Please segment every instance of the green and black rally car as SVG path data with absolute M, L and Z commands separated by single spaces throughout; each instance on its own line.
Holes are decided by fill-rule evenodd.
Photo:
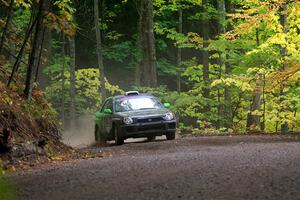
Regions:
M 154 140 L 156 136 L 166 135 L 167 139 L 171 140 L 175 139 L 176 121 L 174 114 L 169 110 L 170 104 L 166 103 L 162 104 L 156 97 L 148 94 L 140 94 L 136 91 L 131 91 L 124 94 L 126 95 L 110 97 L 106 99 L 100 111 L 96 112 L 95 117 L 95 140 L 98 142 L 105 142 L 113 139 L 117 145 L 123 144 L 125 139 L 130 138 L 146 137 L 150 140 Z

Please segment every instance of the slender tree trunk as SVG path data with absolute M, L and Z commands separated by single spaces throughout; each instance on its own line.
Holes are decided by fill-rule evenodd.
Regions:
M 224 120 L 223 121 L 222 126 L 227 127 L 231 127 L 232 125 L 232 111 L 231 98 L 230 87 L 226 86 L 225 85 L 224 92 L 224 104 L 220 105 L 220 110 L 222 110 L 222 112 L 220 111 L 221 116 Z M 225 1 L 223 0 L 217 0 L 217 6 L 220 17 L 220 21 L 218 25 L 218 30 L 219 34 L 224 34 L 226 30 L 226 28 L 224 25 L 226 18 L 226 12 Z M 223 66 L 225 70 L 224 72 L 227 77 L 230 74 L 231 70 L 230 66 L 226 64 L 224 58 L 221 51 L 220 51 L 219 56 L 219 64 L 221 69 L 220 70 L 220 79 L 222 76 L 222 68 Z M 220 95 L 218 90 L 218 98 L 220 98 L 219 95 Z
M 181 92 L 181 70 L 182 54 L 182 49 L 178 47 L 177 50 L 177 92 Z M 181 7 L 178 11 L 178 33 L 181 34 L 183 33 L 182 28 L 183 21 L 182 18 L 183 12 L 182 14 L 182 10 Z
M 23 54 L 24 51 L 29 38 L 32 32 L 34 27 L 37 22 L 37 16 L 36 19 L 31 23 L 33 24 L 29 23 L 29 27 L 27 32 L 26 34 L 20 50 L 19 51 L 17 56 L 16 59 L 15 63 L 14 63 L 12 71 L 8 81 L 7 86 L 9 86 L 13 79 L 15 72 L 17 72 L 19 67 L 19 65 L 21 61 Z
M 224 107 L 221 102 L 221 90 L 219 89 L 217 90 L 217 94 L 218 110 L 218 119 L 216 124 L 216 128 L 218 128 L 219 129 L 222 123 L 222 127 L 223 126 L 222 122 L 223 120 L 221 119 L 226 119 L 226 117 L 222 116 L 222 113 L 224 109 Z M 219 62 L 219 71 L 218 78 L 221 79 L 222 75 L 222 69 L 221 60 L 219 60 L 220 64 Z
M 152 87 L 156 87 L 157 83 L 156 62 L 155 40 L 154 36 L 153 25 L 153 7 L 152 0 L 141 0 L 141 36 L 142 52 L 143 56 L 142 67 L 143 67 L 142 71 L 142 75 L 143 85 L 145 86 Z
M 251 112 L 253 112 L 260 109 L 261 103 L 261 99 L 264 81 L 264 75 L 262 74 L 258 74 L 258 77 L 256 81 L 256 85 L 252 95 L 252 101 L 250 107 L 249 112 L 247 115 L 247 120 L 246 127 L 248 131 L 254 128 L 254 129 L 258 129 L 260 124 L 260 116 Z M 260 45 L 259 33 L 259 29 L 257 27 L 256 30 L 256 44 L 258 48 Z
M 283 33 L 286 34 L 288 33 L 287 18 L 287 4 L 288 3 L 284 2 L 281 7 L 280 10 L 280 25 L 281 23 Z M 286 58 L 287 54 L 287 49 L 285 46 L 281 46 L 280 50 L 280 54 L 283 61 L 282 66 L 282 71 L 286 69 L 288 65 L 287 62 Z M 283 133 L 287 133 L 289 128 L 287 123 L 283 123 L 281 126 L 281 132 Z M 283 101 L 282 97 L 285 95 L 283 91 L 284 91 L 285 83 L 281 84 L 283 85 L 280 94 L 280 101 Z M 285 39 L 286 41 L 286 38 Z
M 39 52 L 37 65 L 36 70 L 34 82 L 37 82 L 39 74 L 40 68 L 42 62 L 42 58 L 43 48 L 45 36 L 46 27 L 44 27 L 43 30 L 42 36 L 42 40 L 40 46 Z
M 75 105 L 76 89 L 75 64 L 75 36 L 71 36 L 70 38 L 69 36 L 70 62 L 70 92 L 70 110 L 69 108 L 70 116 L 70 126 L 73 127 L 75 126 L 75 122 L 76 114 Z
M 62 60 L 63 58 L 62 62 L 62 66 L 61 77 L 62 81 L 61 90 L 62 91 L 61 94 L 61 118 L 62 124 L 64 127 L 65 121 L 65 55 L 66 57 L 65 48 L 65 36 L 63 32 L 61 33 L 62 35 Z
M 209 68 L 209 52 L 205 49 L 208 47 L 209 33 L 209 24 L 207 19 L 203 19 L 202 22 L 202 28 L 203 46 L 202 56 L 203 72 L 203 80 L 204 84 L 203 95 L 204 98 L 209 99 L 210 97 L 210 82 L 209 73 L 210 75 Z M 203 9 L 206 13 L 207 0 L 203 0 L 202 2 L 203 8 Z M 204 107 L 204 112 L 209 112 L 210 108 L 210 106 L 208 105 Z
M 11 0 L 9 5 L 7 18 L 6 21 L 2 34 L 0 42 L 0 54 L 1 54 L 4 47 L 4 44 L 7 33 L 12 20 L 13 11 L 14 1 L 15 0 Z
M 263 84 L 263 74 L 259 74 L 256 82 L 256 86 L 254 91 L 253 93 L 253 97 L 249 112 L 247 116 L 247 124 L 246 126 L 248 130 L 251 130 L 252 128 L 256 129 L 259 128 L 260 122 L 260 117 L 258 114 L 254 114 L 251 112 L 253 112 L 260 109 L 261 104 L 261 100 Z
M 49 27 L 43 27 L 45 28 L 45 32 L 43 36 L 44 37 L 43 42 L 43 48 L 42 53 L 43 61 L 39 66 L 39 71 L 42 72 L 46 67 L 50 65 L 52 59 L 51 54 L 52 56 L 52 33 Z M 37 78 L 36 82 L 38 82 L 40 87 L 44 88 L 47 84 L 48 86 L 49 79 L 50 78 L 43 73 L 39 73 Z
M 43 18 L 45 6 L 45 0 L 40 0 L 38 6 L 39 8 L 37 16 L 37 22 L 36 29 L 33 41 L 32 48 L 29 59 L 28 67 L 27 68 L 25 85 L 24 94 L 27 99 L 30 100 L 31 98 L 33 86 L 33 75 L 38 66 L 37 67 L 38 63 L 39 47 L 40 47 L 42 42 Z
M 142 29 L 141 31 L 142 25 L 142 20 L 141 9 L 142 11 L 141 4 L 141 0 L 137 0 L 136 2 L 136 6 L 139 18 L 138 21 L 137 27 L 138 31 L 136 43 L 136 47 L 137 51 L 135 57 L 135 71 L 134 82 L 136 86 L 140 86 L 141 84 L 141 66 L 142 48 L 141 39 L 142 33 Z
M 9 61 L 10 65 L 13 65 L 15 61 L 16 55 L 15 57 L 16 53 L 16 48 L 15 44 L 10 44 L 9 49 Z
M 230 87 L 225 86 L 224 93 L 224 103 L 225 101 L 224 109 L 224 118 L 227 119 L 226 122 L 225 121 L 227 127 L 231 127 L 233 123 L 233 120 L 235 116 L 234 112 L 235 113 L 236 113 L 232 104 L 231 97 L 231 92 Z M 235 2 L 230 0 L 229 3 L 227 10 L 228 13 L 235 13 Z M 224 63 L 225 69 L 225 73 L 226 75 L 230 75 L 232 72 L 232 66 L 229 64 L 225 62 Z M 225 0 L 223 4 L 222 2 L 222 9 L 225 9 L 223 14 L 224 20 L 225 22 L 226 16 L 226 7 L 224 8 L 225 4 L 226 6 Z M 229 24 L 225 29 L 224 31 L 233 29 L 233 26 Z
M 218 25 L 219 33 L 220 34 L 225 33 L 225 28 L 224 23 L 226 19 L 226 13 L 225 0 L 217 0 L 217 3 L 218 11 L 220 15 L 220 21 Z
M 262 93 L 263 109 L 263 114 L 262 119 L 263 117 L 261 124 L 261 131 L 265 131 L 265 119 L 266 109 L 265 94 L 265 85 L 266 87 L 265 73 L 263 76 L 263 89 Z
M 7 84 L 8 88 L 13 79 L 14 75 L 18 70 L 20 62 L 23 62 L 25 64 L 22 60 L 23 53 L 25 49 L 27 43 L 30 37 L 37 22 L 38 17 L 36 17 L 34 16 L 35 10 L 35 6 L 32 6 L 30 21 L 29 21 L 27 30 L 22 45 L 20 49 L 13 65 L 13 68 Z
M 99 4 L 98 0 L 94 0 L 94 19 L 96 34 L 96 40 L 97 46 L 96 44 L 97 52 L 97 56 L 98 66 L 100 74 L 99 81 L 100 79 L 100 88 L 102 100 L 104 101 L 106 97 L 105 80 L 104 68 L 102 50 L 102 43 L 100 27 L 99 22 Z

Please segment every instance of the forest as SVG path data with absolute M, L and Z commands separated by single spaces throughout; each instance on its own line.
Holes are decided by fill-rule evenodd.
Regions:
M 151 93 L 157 96 L 164 102 L 169 102 L 179 121 L 178 127 L 182 129 L 192 129 L 193 133 L 200 133 L 204 131 L 219 133 L 225 132 L 236 133 L 254 132 L 275 133 L 300 132 L 300 2 L 296 0 L 113 0 L 0 0 L 0 80 L 2 85 L 19 93 L 26 103 L 25 108 L 31 110 L 30 103 L 36 101 L 35 93 L 42 92 L 63 126 L 73 126 L 76 120 L 85 114 L 92 114 L 100 108 L 101 104 L 106 97 L 132 90 Z

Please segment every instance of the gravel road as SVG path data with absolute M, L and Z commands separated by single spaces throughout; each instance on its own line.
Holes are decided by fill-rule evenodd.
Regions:
M 141 142 L 129 143 L 122 146 L 93 147 L 83 150 L 97 152 L 101 151 L 111 153 L 111 157 L 86 160 L 78 160 L 44 167 L 27 172 L 23 172 L 9 177 L 14 185 L 21 199 L 39 200 L 56 199 L 80 200 L 85 199 L 188 199 L 269 199 L 273 200 L 300 199 L 300 139 L 295 137 L 269 136 L 215 136 L 213 137 L 190 137 L 167 141 L 163 140 L 151 142 Z

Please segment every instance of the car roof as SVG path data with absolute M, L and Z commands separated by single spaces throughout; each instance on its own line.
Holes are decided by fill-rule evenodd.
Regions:
M 139 93 L 141 94 L 133 95 L 120 95 L 114 96 L 111 98 L 116 99 L 125 99 L 129 98 L 127 99 L 134 98 L 147 97 L 151 97 L 153 98 L 154 96 L 150 94 L 144 93 Z

